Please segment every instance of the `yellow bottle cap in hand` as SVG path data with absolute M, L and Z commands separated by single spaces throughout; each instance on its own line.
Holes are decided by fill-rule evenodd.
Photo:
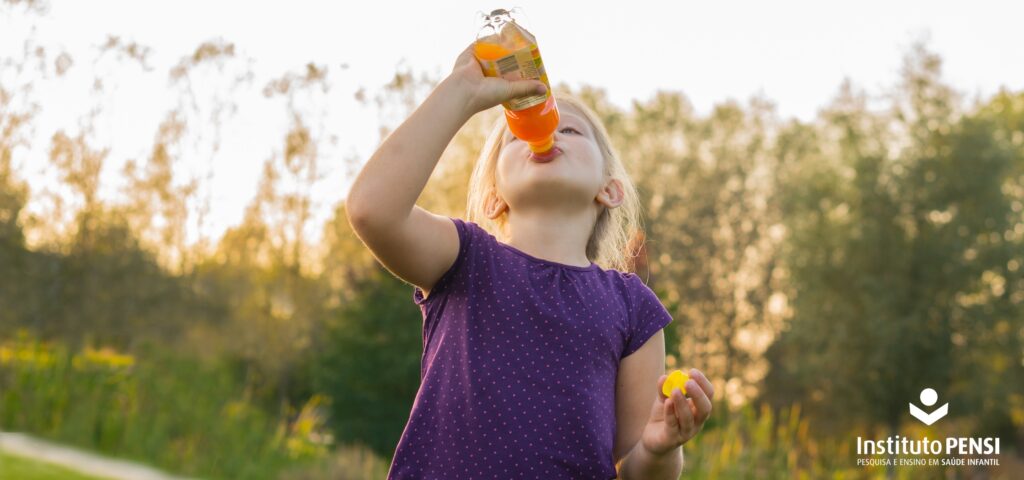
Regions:
M 665 397 L 671 397 L 671 394 L 674 388 L 678 388 L 685 396 L 686 392 L 685 384 L 689 378 L 689 375 L 679 370 L 675 370 L 669 374 L 668 378 L 664 382 L 662 386 L 662 392 Z

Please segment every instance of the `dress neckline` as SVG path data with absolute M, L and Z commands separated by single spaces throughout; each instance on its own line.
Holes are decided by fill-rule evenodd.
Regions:
M 598 265 L 592 261 L 591 261 L 589 266 L 579 266 L 567 264 L 539 258 L 522 251 L 517 248 L 503 242 L 497 241 L 498 244 L 514 253 L 534 262 L 567 269 L 579 271 L 588 271 L 597 269 Z

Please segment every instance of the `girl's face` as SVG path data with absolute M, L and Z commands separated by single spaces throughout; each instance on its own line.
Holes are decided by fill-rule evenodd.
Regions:
M 498 194 L 507 208 L 555 207 L 578 208 L 594 204 L 595 200 L 601 202 L 600 194 L 608 182 L 605 172 L 604 161 L 593 130 L 583 115 L 570 105 L 559 105 L 560 121 L 554 136 L 554 145 L 562 152 L 553 159 L 543 162 L 533 159 L 527 143 L 515 138 L 507 129 L 502 140 L 502 147 L 497 161 L 496 176 Z

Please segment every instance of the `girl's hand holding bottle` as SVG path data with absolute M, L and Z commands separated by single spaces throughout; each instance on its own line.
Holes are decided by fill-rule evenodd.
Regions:
M 547 89 L 546 85 L 540 80 L 520 80 L 512 81 L 497 77 L 489 77 L 484 75 L 481 65 L 474 55 L 475 41 L 460 54 L 451 73 L 445 80 L 454 86 L 456 90 L 460 92 L 465 110 L 465 119 L 477 113 L 513 99 L 532 95 L 543 94 Z

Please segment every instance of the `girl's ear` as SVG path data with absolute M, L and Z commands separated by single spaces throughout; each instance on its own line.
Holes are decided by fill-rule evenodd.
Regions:
M 598 193 L 594 200 L 608 208 L 615 208 L 622 204 L 624 200 L 624 190 L 621 181 L 612 177 Z
M 507 203 L 496 195 L 494 194 L 488 196 L 485 206 L 485 211 L 484 213 L 487 218 L 494 220 L 502 214 L 508 209 Z

